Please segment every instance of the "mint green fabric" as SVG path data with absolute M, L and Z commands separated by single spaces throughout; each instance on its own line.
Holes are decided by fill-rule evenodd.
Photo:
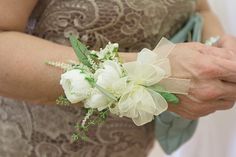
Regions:
M 183 28 L 172 37 L 171 40 L 174 43 L 179 43 L 183 42 L 190 41 L 200 42 L 201 40 L 201 36 L 203 24 L 203 18 L 198 14 L 196 14 L 192 16 Z
M 191 120 L 185 119 L 174 113 L 173 113 L 166 111 L 160 115 L 155 118 L 156 139 L 158 140 L 161 146 L 166 153 L 169 154 L 173 153 L 176 150 L 183 144 L 191 138 L 194 133 L 196 129 L 197 123 L 197 121 L 193 121 Z M 189 41 L 193 41 L 200 42 L 201 40 L 201 36 L 203 21 L 201 16 L 197 14 L 194 14 L 189 20 L 183 28 L 178 32 L 174 36 L 171 40 L 171 41 L 175 43 L 179 43 Z

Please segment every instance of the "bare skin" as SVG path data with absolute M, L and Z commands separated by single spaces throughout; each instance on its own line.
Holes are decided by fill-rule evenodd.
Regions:
M 77 60 L 71 47 L 64 46 L 23 33 L 28 18 L 36 2 L 35 0 L 27 0 L 19 4 L 16 0 L 0 1 L 0 11 L 3 16 L 0 17 L 0 28 L 2 31 L 0 34 L 0 62 L 1 66 L 0 71 L 1 71 L 0 78 L 0 95 L 17 99 L 24 100 L 35 103 L 55 103 L 56 98 L 64 92 L 59 84 L 60 76 L 63 71 L 45 65 L 44 62 L 49 60 L 56 61 Z M 134 53 L 120 53 L 125 62 L 135 58 L 136 54 Z
M 220 48 L 225 48 L 220 50 L 218 49 L 208 48 L 198 49 L 201 53 L 206 55 L 213 56 L 221 58 L 225 58 L 225 60 L 214 59 L 215 65 L 220 62 L 225 65 L 228 64 L 229 71 L 221 69 L 221 73 L 225 76 L 217 79 L 208 80 L 210 79 L 204 79 L 199 82 L 193 79 L 190 91 L 190 95 L 200 100 L 197 101 L 187 97 L 181 97 L 181 102 L 179 106 L 169 105 L 169 110 L 175 112 L 184 117 L 190 119 L 196 119 L 202 116 L 207 115 L 216 111 L 213 106 L 217 106 L 219 110 L 230 109 L 234 104 L 235 97 L 234 86 L 235 86 L 232 82 L 236 83 L 234 75 L 235 71 L 234 69 L 235 63 L 233 62 L 228 62 L 228 60 L 236 61 L 236 51 L 236 38 L 229 35 L 225 35 L 223 28 L 217 17 L 211 10 L 207 0 L 197 0 L 197 11 L 202 15 L 204 19 L 204 23 L 202 35 L 202 40 L 203 42 L 213 36 L 220 36 L 221 38 L 220 42 L 216 46 Z M 217 70 L 209 65 L 205 64 L 200 64 L 201 68 L 199 67 L 197 71 L 198 77 L 204 76 L 208 76 L 210 78 L 215 78 L 214 73 L 216 74 Z M 208 63 L 210 61 L 204 62 L 199 58 L 200 63 Z M 216 101 L 209 101 L 209 98 L 215 98 Z M 227 92 L 230 87 L 231 89 L 231 95 Z M 223 70 L 227 73 L 222 73 Z M 224 96 L 227 95 L 227 98 Z
M 232 51 L 232 54 L 230 55 L 232 55 L 236 54 L 236 37 L 229 35 L 224 35 L 217 44 L 216 46 L 222 48 L 228 49 L 228 50 Z M 232 59 L 235 59 L 231 57 L 233 56 L 230 56 L 228 56 Z
M 171 61 L 172 67 L 173 75 L 179 78 L 187 78 L 191 79 L 191 85 L 189 93 L 189 96 L 179 96 L 181 99 L 181 103 L 177 105 L 169 105 L 169 110 L 173 112 L 177 113 L 186 118 L 191 119 L 196 119 L 214 112 L 217 110 L 222 110 L 229 109 L 233 107 L 236 96 L 236 84 L 228 81 L 235 78 L 236 71 L 235 69 L 236 63 L 227 56 L 232 56 L 229 50 L 212 47 L 206 47 L 205 45 L 198 43 L 189 43 L 187 44 L 179 44 L 173 52 L 169 57 Z M 191 46 L 192 49 L 188 51 L 184 51 Z M 217 54 L 225 54 L 223 55 L 215 55 Z
M 46 104 L 53 104 L 56 98 L 63 93 L 62 89 L 59 84 L 60 75 L 62 71 L 43 64 L 46 60 L 63 61 L 76 59 L 74 54 L 72 48 L 56 44 L 49 41 L 28 35 L 23 33 L 29 16 L 36 3 L 36 0 L 26 0 L 20 4 L 15 0 L 4 0 L 0 2 L 0 31 L 1 29 L 0 38 L 0 95 L 30 102 Z M 176 107 L 170 105 L 169 110 L 177 113 L 187 118 L 192 119 L 206 115 L 220 109 L 227 109 L 233 106 L 235 92 L 236 88 L 234 84 L 228 88 L 229 84 L 222 83 L 221 79 L 229 79 L 223 75 L 217 75 L 220 73 L 233 73 L 234 78 L 236 74 L 227 67 L 232 66 L 233 62 L 228 59 L 209 55 L 202 52 L 207 51 L 215 51 L 216 48 L 206 47 L 205 45 L 197 43 L 185 43 L 183 44 L 178 44 L 170 57 L 173 70 L 173 75 L 179 77 L 192 79 L 193 83 L 190 90 L 190 94 L 201 101 L 200 103 L 186 97 L 181 96 L 181 103 Z M 131 61 L 136 59 L 136 53 L 119 53 L 125 61 Z M 220 52 L 228 52 L 226 49 L 216 49 Z M 195 58 L 203 59 L 203 65 Z M 209 94 L 202 95 L 202 90 Z M 221 87 L 217 89 L 217 95 L 215 92 L 216 87 Z M 225 87 L 227 87 L 227 94 L 225 91 Z M 208 86 L 209 81 L 213 82 Z M 224 95 L 218 94 L 220 93 L 224 93 Z
M 197 5 L 197 12 L 198 12 L 203 16 L 204 22 L 203 30 L 202 35 L 202 40 L 203 42 L 210 38 L 210 37 L 215 36 L 223 36 L 224 34 L 224 30 L 221 24 L 216 15 L 212 12 L 208 3 L 207 0 L 198 0 Z

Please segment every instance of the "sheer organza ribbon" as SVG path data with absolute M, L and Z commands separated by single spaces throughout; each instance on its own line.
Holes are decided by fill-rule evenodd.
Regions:
M 166 75 L 164 79 L 159 82 L 159 83 L 166 91 L 167 92 L 176 94 L 180 94 L 187 95 L 189 90 L 190 84 L 190 79 L 186 79 L 176 78 L 172 77 L 171 72 L 171 68 L 170 64 L 169 59 L 168 57 L 175 47 L 176 45 L 171 42 L 165 38 L 162 38 L 156 47 L 154 48 L 153 53 L 155 53 L 153 60 L 155 60 L 158 66 L 160 66 L 166 73 Z
M 164 97 L 160 93 L 155 91 L 156 85 L 159 91 L 161 88 L 160 92 L 164 92 L 176 94 L 183 94 L 187 96 L 190 84 L 190 80 L 177 78 L 172 77 L 171 72 L 171 67 L 170 62 L 168 57 L 176 45 L 167 40 L 168 39 L 163 38 L 156 47 L 153 51 L 145 48 L 139 53 L 136 61 L 132 62 L 124 63 L 123 65 L 127 73 L 128 79 L 133 85 L 125 92 L 121 98 L 118 103 L 118 107 L 120 111 L 120 115 L 128 117 L 133 119 L 134 123 L 139 126 L 147 123 L 152 120 L 154 115 L 158 115 L 167 110 L 168 104 Z

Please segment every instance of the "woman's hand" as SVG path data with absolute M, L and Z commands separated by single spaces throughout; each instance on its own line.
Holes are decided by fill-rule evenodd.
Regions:
M 225 50 L 225 52 L 221 53 L 213 53 L 210 55 L 216 55 L 214 56 L 218 55 L 218 56 L 220 55 L 224 57 L 225 59 L 227 56 L 227 59 L 233 61 L 234 64 L 236 64 L 236 37 L 229 35 L 224 35 L 215 46 L 217 46 L 219 48 L 224 48 Z M 236 83 L 236 78 L 232 76 L 233 75 L 229 73 L 227 79 L 224 80 L 226 81 Z M 231 67 L 231 71 L 236 71 L 235 67 L 232 64 Z
M 191 83 L 189 92 L 189 96 L 180 96 L 181 100 L 180 104 L 175 106 L 173 105 L 169 105 L 169 110 L 177 113 L 186 118 L 191 119 L 195 119 L 206 115 L 216 111 L 217 110 L 227 109 L 232 107 L 236 98 L 236 84 L 231 83 L 224 81 L 229 79 L 236 78 L 236 58 L 234 62 L 230 56 L 231 52 L 225 49 L 206 46 L 202 44 L 198 43 L 184 43 L 182 44 L 178 44 L 173 51 L 169 56 L 172 68 L 172 73 L 173 77 L 184 78 L 191 79 Z M 210 55 L 213 51 L 216 55 Z
M 236 37 L 229 35 L 224 35 L 217 44 L 216 46 L 218 47 L 227 49 L 233 51 L 236 55 Z
M 186 96 L 178 96 L 180 99 L 180 104 L 177 105 L 173 104 L 169 104 L 168 110 L 172 112 L 174 112 L 185 118 L 192 120 L 198 119 L 199 118 L 210 114 L 213 113 L 218 110 L 226 110 L 232 108 L 234 105 L 234 101 L 221 100 L 211 101 L 207 101 L 197 102 Z

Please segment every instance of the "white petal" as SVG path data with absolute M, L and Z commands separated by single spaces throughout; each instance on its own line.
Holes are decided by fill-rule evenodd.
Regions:
M 71 103 L 77 103 L 83 100 L 88 97 L 89 93 L 90 93 L 91 87 L 87 80 L 85 80 L 85 74 L 82 74 L 80 70 L 76 69 L 67 72 L 61 75 L 61 77 L 60 84 L 61 84 L 67 98 Z
M 118 80 L 119 79 L 120 79 L 122 71 L 120 66 L 116 62 L 112 61 L 105 61 L 103 64 L 104 68 L 102 69 L 98 69 L 95 73 L 95 75 L 94 75 L 97 81 L 96 83 L 104 88 L 111 88 L 114 81 Z
M 116 95 L 117 93 L 117 97 L 120 97 L 123 93 L 129 89 L 127 83 L 128 78 L 126 77 L 125 77 L 118 79 L 118 80 L 113 82 L 112 88 L 115 93 Z
M 124 67 L 128 74 L 129 79 L 130 79 L 137 83 L 138 84 L 144 85 L 146 86 L 150 86 L 157 83 L 164 78 L 165 74 L 165 73 L 161 68 L 155 67 L 151 65 L 147 64 L 143 64 L 136 62 L 129 62 L 124 64 Z
M 152 90 L 149 90 L 150 95 L 151 94 L 155 104 L 156 104 L 156 109 L 154 115 L 158 115 L 167 110 L 168 106 L 168 104 L 164 98 L 158 93 Z
M 128 111 L 133 109 L 133 105 L 131 104 L 135 103 L 130 95 L 130 93 L 126 93 L 128 94 L 124 94 L 120 99 L 118 104 L 119 110 L 123 113 L 128 112 Z
M 138 53 L 137 61 L 140 63 L 147 64 L 151 64 L 157 61 L 158 60 L 157 55 L 157 54 L 150 50 L 146 48 L 142 49 L 140 53 Z
M 156 109 L 156 105 L 151 94 L 144 88 L 143 89 L 142 94 L 138 94 L 139 96 L 140 98 L 141 96 L 141 101 L 138 103 L 137 108 L 138 111 L 144 111 L 153 115 L 155 114 Z
M 154 117 L 153 115 L 143 111 L 144 112 L 140 111 L 142 112 L 139 112 L 139 116 L 135 118 L 132 118 L 133 122 L 138 126 L 140 126 L 152 121 Z
M 120 77 L 122 73 L 121 67 L 117 62 L 109 60 L 108 60 L 104 62 L 104 66 L 106 69 L 106 66 L 110 67 L 109 66 L 113 68 L 119 75 Z
M 95 89 L 93 94 L 86 100 L 84 107 L 89 108 L 97 108 L 98 110 L 102 110 L 108 107 L 109 101 L 106 96 L 101 93 Z

